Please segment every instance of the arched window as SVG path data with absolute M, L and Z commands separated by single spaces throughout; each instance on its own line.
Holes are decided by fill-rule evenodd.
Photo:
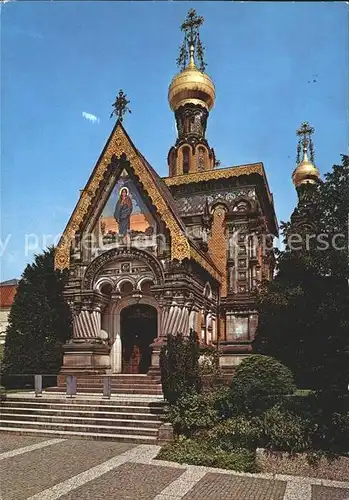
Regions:
M 153 284 L 153 282 L 149 280 L 145 281 L 141 284 L 141 289 L 144 294 L 150 294 L 151 292 L 151 288 Z
M 202 171 L 205 170 L 205 150 L 203 147 L 199 147 L 198 150 L 197 163 L 198 167 L 198 171 Z
M 127 281 L 123 283 L 122 283 L 120 287 L 120 289 L 121 293 L 126 295 L 132 293 L 133 289 L 133 286 L 131 282 Z
M 103 283 L 101 287 L 100 288 L 101 293 L 107 296 L 110 296 L 112 291 L 112 286 L 111 284 L 107 282 L 108 283 Z
M 183 161 L 183 174 L 185 174 L 189 173 L 189 158 L 190 150 L 188 146 L 187 146 L 182 149 Z
M 169 164 L 169 174 L 170 176 L 174 176 L 177 174 L 176 169 L 176 165 L 175 150 L 172 148 L 169 154 L 168 162 Z

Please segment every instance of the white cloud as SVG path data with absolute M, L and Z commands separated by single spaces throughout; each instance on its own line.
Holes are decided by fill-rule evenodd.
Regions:
M 100 121 L 98 117 L 90 113 L 84 111 L 83 113 L 82 111 L 82 116 L 87 120 L 92 122 L 93 123 L 99 123 L 99 121 Z

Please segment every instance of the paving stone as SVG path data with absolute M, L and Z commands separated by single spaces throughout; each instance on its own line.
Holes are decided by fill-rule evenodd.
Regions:
M 68 440 L 61 443 L 10 458 L 1 462 L 0 474 L 1 492 L 5 500 L 23 500 L 43 490 L 74 476 L 132 448 L 132 445 L 122 443 Z M 22 436 L 18 441 L 22 447 Z
M 19 448 L 25 447 L 31 445 L 46 441 L 51 438 L 43 437 L 45 438 L 30 437 L 26 437 L 22 436 L 19 438 L 18 436 L 3 434 L 5 433 L 0 433 L 0 453 L 2 453 Z
M 60 500 L 84 500 L 88 499 L 99 500 L 113 499 L 118 500 L 151 500 L 173 481 L 177 479 L 182 474 L 182 470 L 174 468 L 147 465 L 128 462 L 120 466 L 116 469 L 110 472 L 105 474 L 68 494 L 60 497 Z
M 195 485 L 193 489 L 184 496 L 182 500 L 282 500 L 286 489 L 286 482 L 275 480 L 259 479 L 243 477 L 232 475 L 208 473 Z
M 349 488 L 341 488 L 324 486 L 316 485 L 312 485 L 312 493 L 311 500 L 349 500 Z

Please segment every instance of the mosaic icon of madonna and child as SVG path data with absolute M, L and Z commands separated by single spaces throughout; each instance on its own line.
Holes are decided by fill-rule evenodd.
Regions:
M 100 223 L 101 231 L 103 235 L 103 241 L 114 240 L 117 235 L 123 238 L 130 234 L 135 234 L 144 233 L 149 235 L 152 234 L 155 228 L 155 222 L 138 193 L 131 179 L 127 176 L 123 175 L 117 183 L 110 196 L 101 216 Z

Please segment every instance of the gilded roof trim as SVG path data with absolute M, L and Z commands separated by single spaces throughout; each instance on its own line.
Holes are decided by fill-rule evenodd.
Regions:
M 208 181 L 212 179 L 218 179 L 236 177 L 243 175 L 248 175 L 256 173 L 264 177 L 264 171 L 262 163 L 256 163 L 247 165 L 209 170 L 198 172 L 190 173 L 172 177 L 168 177 L 164 178 L 166 185 L 171 186 L 175 186 L 184 184 L 195 183 L 204 181 Z

